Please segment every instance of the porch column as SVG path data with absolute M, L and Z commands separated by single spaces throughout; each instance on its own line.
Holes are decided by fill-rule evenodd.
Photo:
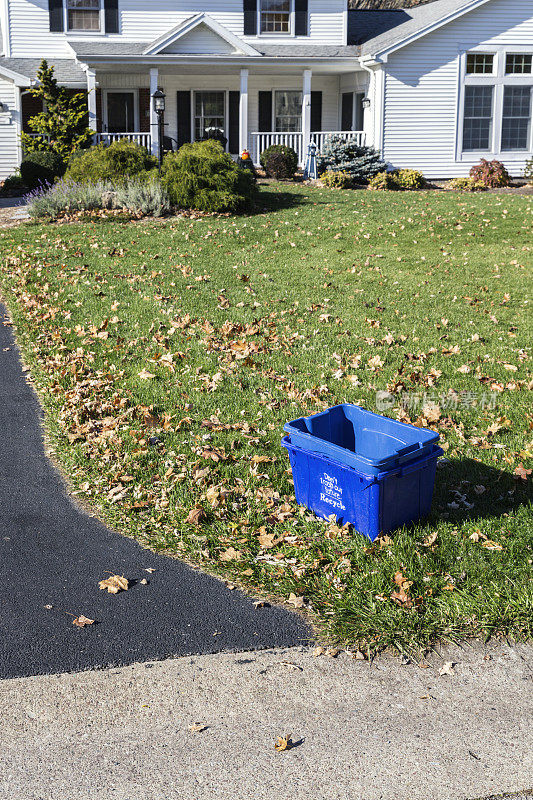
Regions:
M 91 70 L 86 71 L 87 83 L 87 94 L 88 116 L 88 127 L 96 132 L 97 130 L 97 120 L 96 97 L 96 73 Z
M 158 89 L 158 68 L 150 68 L 150 121 L 151 143 L 151 153 L 157 157 L 159 152 L 159 133 L 158 116 L 154 107 L 153 95 Z
M 301 163 L 305 164 L 307 157 L 308 147 L 310 143 L 311 135 L 311 86 L 312 70 L 304 70 L 303 75 L 302 106 L 302 146 Z
M 249 73 L 248 69 L 241 69 L 240 74 L 240 89 L 239 112 L 239 155 L 244 149 L 248 150 L 248 77 Z

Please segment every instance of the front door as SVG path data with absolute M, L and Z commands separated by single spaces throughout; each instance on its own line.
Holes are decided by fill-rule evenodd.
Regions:
M 205 138 L 209 135 L 213 136 L 215 131 L 220 131 L 222 136 L 228 136 L 225 132 L 226 128 L 225 121 L 225 91 L 196 91 L 194 94 L 194 138 L 196 142 Z
M 111 133 L 135 132 L 135 102 L 134 93 L 130 91 L 107 91 L 107 131 Z

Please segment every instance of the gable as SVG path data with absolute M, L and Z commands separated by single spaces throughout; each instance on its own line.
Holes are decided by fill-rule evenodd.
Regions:
M 172 42 L 166 47 L 160 51 L 160 54 L 234 54 L 239 51 L 231 44 L 210 28 L 203 22 L 190 31 Z

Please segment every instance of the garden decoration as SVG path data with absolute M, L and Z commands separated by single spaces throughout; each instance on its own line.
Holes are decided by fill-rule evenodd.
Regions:
M 238 162 L 237 162 L 239 166 L 250 171 L 255 177 L 256 175 L 255 168 L 251 157 L 249 152 L 245 148 L 239 157 Z
M 317 148 L 315 143 L 311 142 L 308 147 L 307 159 L 304 172 L 304 179 L 310 179 L 315 180 L 317 177 L 317 173 L 316 154 Z

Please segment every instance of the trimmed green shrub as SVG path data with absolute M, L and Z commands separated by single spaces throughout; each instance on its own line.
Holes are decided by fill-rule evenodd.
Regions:
M 352 186 L 352 179 L 350 175 L 343 171 L 326 170 L 320 177 L 321 182 L 328 188 L 334 188 L 347 189 Z
M 470 177 L 458 177 L 449 181 L 445 184 L 445 188 L 454 190 L 471 191 L 471 192 L 478 191 L 485 191 L 488 187 L 481 181 L 477 181 Z
M 506 169 L 502 163 L 495 159 L 489 162 L 487 159 L 481 159 L 480 163 L 471 168 L 469 174 L 472 179 L 476 182 L 482 182 L 488 188 L 504 187 L 510 184 L 510 177 Z
M 278 154 L 284 158 L 286 164 L 285 168 L 287 175 L 282 177 L 292 177 L 297 170 L 298 162 L 297 154 L 292 147 L 281 144 L 272 145 L 264 150 L 260 155 L 259 161 L 264 170 L 269 174 L 268 162 L 274 154 Z M 272 162 L 273 167 L 282 163 L 281 159 L 277 159 Z M 278 177 L 274 175 L 272 177 Z
M 367 188 L 371 190 L 398 190 L 401 188 L 397 181 L 397 173 L 393 172 L 381 171 L 373 176 L 368 182 Z
M 20 166 L 20 172 L 22 180 L 28 189 L 32 189 L 41 184 L 52 184 L 57 177 L 61 177 L 64 174 L 66 166 L 62 157 L 54 151 L 48 150 L 29 152 L 24 158 Z
M 179 208 L 192 209 L 210 212 L 237 211 L 251 206 L 256 190 L 254 178 L 251 172 L 239 167 L 214 139 L 205 141 L 185 144 L 175 153 L 168 153 L 164 159 L 162 173 L 162 183 L 168 194 L 171 204 Z
M 326 137 L 322 151 L 317 157 L 317 166 L 319 177 L 327 170 L 347 172 L 355 183 L 366 183 L 375 175 L 385 169 L 386 165 L 380 156 L 379 152 L 373 148 L 357 144 L 355 140 L 347 140 L 336 134 Z
M 281 152 L 274 152 L 269 154 L 266 160 L 266 171 L 269 176 L 278 180 L 289 179 L 293 177 L 294 171 L 292 168 L 292 158 Z
M 11 196 L 23 194 L 27 189 L 27 188 L 20 174 L 16 173 L 8 177 L 0 184 L 0 195 L 5 196 Z
M 153 156 L 143 147 L 129 140 L 123 139 L 112 142 L 109 146 L 102 143 L 89 149 L 76 153 L 69 161 L 66 177 L 72 181 L 84 183 L 94 183 L 102 181 L 110 181 L 117 185 L 125 182 L 133 177 L 143 175 L 157 166 L 157 159 Z
M 396 182 L 401 189 L 408 190 L 414 190 L 423 188 L 425 186 L 426 182 L 422 172 L 411 169 L 401 169 L 394 173 L 395 179 Z
M 523 175 L 528 181 L 529 183 L 533 183 L 533 156 L 532 158 L 527 159 L 525 163 Z

